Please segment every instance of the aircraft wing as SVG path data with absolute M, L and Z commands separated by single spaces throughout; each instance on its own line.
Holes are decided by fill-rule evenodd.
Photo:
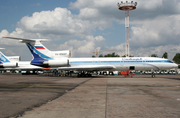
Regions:
M 84 71 L 93 71 L 100 70 L 98 71 L 103 70 L 108 70 L 116 68 L 115 67 L 111 65 L 87 65 L 83 66 L 79 66 L 65 67 L 59 67 L 54 69 L 60 70 L 69 70 Z M 55 68 L 51 68 L 53 69 Z

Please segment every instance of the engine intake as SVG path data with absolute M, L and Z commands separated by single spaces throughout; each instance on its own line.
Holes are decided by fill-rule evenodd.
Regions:
M 43 65 L 48 66 L 55 67 L 59 67 L 68 66 L 69 64 L 69 60 L 67 59 L 62 59 L 58 60 L 51 60 L 45 61 L 44 60 Z
M 18 63 L 14 62 L 10 62 L 12 63 L 4 63 L 0 64 L 0 68 L 12 68 L 10 67 L 14 68 L 12 67 L 18 67 Z

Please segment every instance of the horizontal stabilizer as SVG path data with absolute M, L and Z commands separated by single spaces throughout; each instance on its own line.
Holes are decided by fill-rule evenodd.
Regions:
M 18 40 L 22 42 L 22 43 L 33 42 L 40 41 L 40 42 L 44 41 L 48 41 L 48 39 L 26 39 L 22 38 L 8 37 L 3 37 L 1 38 L 6 38 Z

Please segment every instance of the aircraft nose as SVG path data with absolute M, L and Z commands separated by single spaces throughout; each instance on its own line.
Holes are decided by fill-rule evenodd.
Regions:
M 174 64 L 174 68 L 178 68 L 178 64 Z

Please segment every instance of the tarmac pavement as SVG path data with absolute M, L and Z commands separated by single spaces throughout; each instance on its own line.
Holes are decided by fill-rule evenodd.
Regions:
M 168 117 L 179 118 L 180 116 L 180 75 L 157 75 L 154 79 L 149 75 L 136 75 L 132 78 L 128 77 L 125 78 L 121 76 L 99 76 L 83 78 L 69 77 L 53 77 L 33 75 L 27 76 L 23 75 L 0 75 L 0 109 L 4 110 L 0 110 L 1 118 L 9 117 L 30 118 L 88 118 L 145 118 L 143 117 L 150 118 L 154 117 L 163 118 L 170 118 Z

